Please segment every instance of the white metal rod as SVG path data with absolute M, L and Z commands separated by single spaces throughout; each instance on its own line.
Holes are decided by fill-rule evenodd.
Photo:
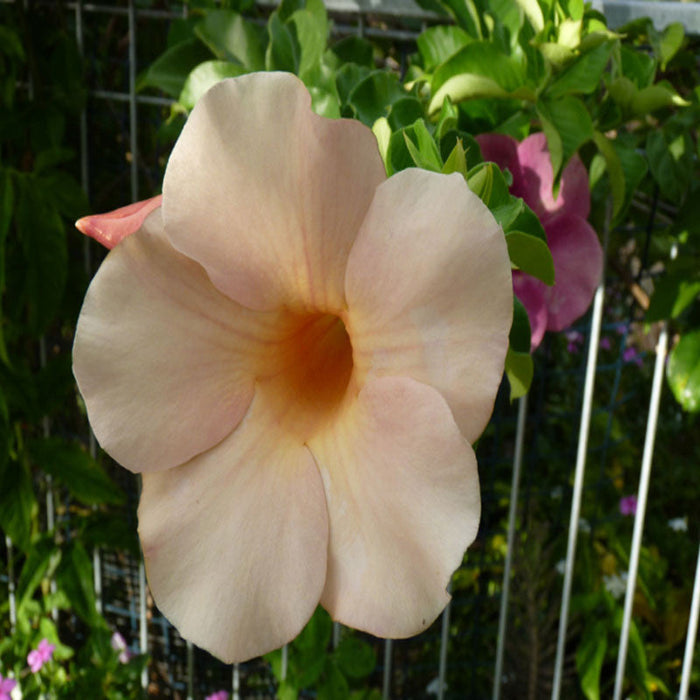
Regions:
M 564 578 L 553 682 L 552 700 L 560 700 L 561 686 L 571 592 L 583 487 L 595 378 L 604 300 L 604 284 L 602 280 L 595 292 L 588 352 L 576 463 L 568 537 L 567 554 L 565 564 Z
M 144 563 L 140 560 L 138 573 L 139 581 L 139 637 L 140 653 L 144 654 L 148 653 L 148 639 L 147 616 L 147 588 Z M 148 687 L 148 664 L 146 664 L 143 669 L 141 676 L 141 685 L 144 690 Z
M 189 641 L 186 642 L 187 666 L 187 700 L 194 700 L 194 649 L 193 644 Z
M 668 340 L 668 331 L 665 323 L 660 333 L 656 351 L 656 356 L 642 462 L 637 498 L 637 506 L 633 532 L 619 649 L 618 654 L 614 693 L 614 700 L 621 700 L 627 654 L 634 593 L 636 583 L 649 484 L 658 417 Z
M 281 654 L 281 668 L 280 675 L 282 681 L 286 680 L 288 669 L 288 645 L 286 644 L 282 647 Z
M 393 643 L 391 639 L 386 639 L 384 645 L 383 683 L 382 696 L 383 700 L 389 700 L 391 688 L 392 658 L 392 651 Z
M 232 691 L 232 700 L 240 700 L 240 673 L 239 664 L 237 663 L 233 665 Z
M 334 621 L 332 628 L 332 645 L 335 650 L 340 642 L 341 627 L 340 623 Z
M 520 479 L 523 456 L 524 439 L 527 411 L 527 394 L 519 399 L 516 432 L 516 437 L 513 464 L 513 470 L 509 511 L 509 519 L 507 537 L 507 546 L 501 594 L 495 670 L 492 699 L 499 700 L 502 681 L 505 641 L 507 625 L 507 613 L 512 562 L 515 537 L 516 521 Z
M 14 574 L 13 546 L 10 537 L 6 535 L 5 540 L 7 554 L 8 568 L 8 590 L 9 606 L 10 628 L 12 633 L 14 633 L 17 621 L 16 608 L 16 600 Z
M 439 660 L 437 700 L 443 700 L 446 687 L 446 682 L 447 660 L 449 636 L 450 612 L 451 605 L 449 601 L 446 607 L 442 614 L 441 627 L 441 636 Z
M 698 627 L 698 622 L 700 615 L 700 548 L 699 550 L 693 592 L 683 663 L 681 683 L 679 694 L 679 700 L 688 700 L 688 694 Z

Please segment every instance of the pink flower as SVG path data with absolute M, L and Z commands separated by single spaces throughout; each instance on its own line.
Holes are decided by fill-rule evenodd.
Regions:
M 228 700 L 229 694 L 225 690 L 221 690 L 207 696 L 206 696 L 205 700 Z
M 119 653 L 118 657 L 121 664 L 128 663 L 132 655 L 124 638 L 118 631 L 115 631 L 111 637 L 110 643 L 113 650 Z
M 17 684 L 16 680 L 9 678 L 4 678 L 0 673 L 0 700 L 11 700 L 11 692 L 13 691 Z
M 47 639 L 42 639 L 39 643 L 38 647 L 34 650 L 30 651 L 27 657 L 27 662 L 32 672 L 37 673 L 42 668 L 45 663 L 49 662 L 52 658 L 53 653 L 55 649 L 55 645 L 49 643 Z
M 158 605 L 185 637 L 228 662 L 248 659 L 287 643 L 303 628 L 320 602 L 337 621 L 381 636 L 406 637 L 426 629 L 448 602 L 447 583 L 477 531 L 480 507 L 476 462 L 471 445 L 486 425 L 502 375 L 512 315 L 512 280 L 502 229 L 461 176 L 408 169 L 387 179 L 373 133 L 357 121 L 324 119 L 312 113 L 309 93 L 296 77 L 282 73 L 260 73 L 223 81 L 211 89 L 192 111 L 167 165 L 161 206 L 147 215 L 140 209 L 132 230 L 111 236 L 110 217 L 100 219 L 104 240 L 120 239 L 93 279 L 80 315 L 74 347 L 74 370 L 97 440 L 119 463 L 142 474 L 139 528 L 150 586 Z
M 629 495 L 621 498 L 619 504 L 619 509 L 621 514 L 626 516 L 629 515 L 635 515 L 637 508 L 637 497 L 634 495 Z
M 530 322 L 532 350 L 538 347 L 546 330 L 559 331 L 566 329 L 588 309 L 602 274 L 603 254 L 597 235 L 586 220 L 590 210 L 590 192 L 586 170 L 577 155 L 570 159 L 561 176 L 560 187 L 556 200 L 552 195 L 553 173 L 545 136 L 536 132 L 520 143 L 510 136 L 499 134 L 483 134 L 477 137 L 484 159 L 489 160 L 510 171 L 513 179 L 511 194 L 522 198 L 539 217 L 545 231 L 554 262 L 556 283 L 551 287 L 517 270 L 513 276 L 515 294 L 526 308 Z

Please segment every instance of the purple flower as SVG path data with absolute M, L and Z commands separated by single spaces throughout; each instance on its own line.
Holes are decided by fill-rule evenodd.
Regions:
M 229 696 L 228 692 L 224 690 L 220 690 L 216 692 L 207 696 L 206 696 L 205 700 L 228 700 Z
M 566 333 L 566 337 L 568 341 L 567 346 L 567 351 L 570 353 L 578 353 L 580 350 L 580 346 L 584 340 L 584 336 L 580 332 L 576 331 L 570 331 Z
M 117 630 L 112 634 L 110 642 L 112 649 L 119 653 L 119 661 L 123 664 L 128 663 L 132 655 L 124 638 Z
M 37 673 L 43 666 L 43 665 L 51 660 L 55 647 L 55 645 L 49 643 L 47 639 L 43 638 L 39 643 L 37 649 L 30 651 L 27 657 L 27 662 L 32 672 Z
M 9 678 L 3 678 L 2 674 L 0 674 L 0 700 L 11 700 L 11 691 L 15 688 L 17 684 L 16 680 Z
M 609 338 L 607 337 L 603 337 L 600 341 L 600 349 L 609 350 L 610 350 L 611 346 L 611 342 Z
M 587 171 L 577 154 L 571 158 L 562 172 L 557 197 L 553 196 L 554 175 L 545 134 L 540 132 L 531 135 L 519 143 L 511 137 L 503 134 L 481 134 L 477 138 L 483 157 L 510 171 L 513 179 L 510 193 L 522 198 L 540 219 L 552 254 L 556 280 L 552 287 L 519 271 L 513 273 L 514 292 L 525 307 L 530 321 L 532 350 L 539 345 L 546 330 L 558 332 L 567 328 L 589 308 L 603 271 L 603 252 L 596 233 L 586 220 L 590 210 L 590 189 Z
M 621 498 L 619 504 L 619 509 L 621 514 L 626 516 L 629 515 L 635 515 L 637 508 L 637 497 L 634 495 L 629 495 Z
M 643 363 L 641 356 L 634 347 L 629 347 L 625 348 L 623 355 L 623 360 L 629 363 L 633 362 L 640 367 L 644 364 Z

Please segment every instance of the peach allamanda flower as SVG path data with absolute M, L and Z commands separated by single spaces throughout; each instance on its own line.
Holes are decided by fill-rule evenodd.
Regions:
M 373 134 L 358 121 L 322 119 L 311 111 L 309 94 L 297 77 L 282 73 L 260 73 L 223 81 L 212 88 L 192 111 L 166 167 L 161 206 L 133 218 L 131 229 L 112 235 L 110 214 L 82 220 L 81 229 L 116 243 L 92 281 L 79 318 L 74 348 L 74 371 L 97 439 L 114 460 L 142 475 L 139 527 L 149 583 L 158 607 L 188 639 L 228 662 L 246 660 L 289 642 L 302 628 L 320 602 L 337 621 L 379 636 L 404 637 L 425 630 L 448 602 L 447 583 L 477 531 L 480 508 L 477 467 L 471 444 L 486 426 L 502 374 L 512 313 L 511 269 L 502 230 L 462 177 L 409 169 L 387 179 Z
M 557 197 L 553 195 L 553 171 L 545 134 L 540 132 L 529 136 L 520 143 L 510 136 L 502 134 L 481 134 L 477 138 L 483 157 L 510 171 L 512 176 L 511 194 L 522 198 L 540 219 L 551 251 L 555 270 L 555 284 L 551 287 L 536 279 L 519 271 L 513 274 L 514 291 L 527 310 L 531 328 L 531 344 L 533 350 L 539 346 L 546 331 L 563 331 L 587 311 L 603 273 L 603 251 L 595 231 L 586 220 L 590 211 L 590 189 L 586 169 L 576 154 L 571 158 L 562 172 Z

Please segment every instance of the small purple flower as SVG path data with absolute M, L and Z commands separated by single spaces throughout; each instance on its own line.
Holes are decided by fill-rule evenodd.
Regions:
M 43 666 L 43 665 L 51 660 L 53 653 L 55 649 L 55 645 L 49 643 L 47 639 L 45 638 L 39 642 L 37 649 L 30 651 L 27 657 L 27 662 L 32 672 L 37 673 Z
M 123 664 L 128 663 L 132 655 L 124 638 L 117 630 L 112 634 L 110 642 L 112 649 L 119 653 L 119 661 Z
M 4 678 L 0 673 L 0 700 L 11 700 L 11 691 L 13 691 L 17 684 L 16 680 L 9 678 Z
M 228 692 L 224 690 L 220 690 L 216 692 L 207 696 L 206 696 L 205 700 L 228 700 L 229 696 Z
M 629 515 L 632 516 L 636 514 L 637 506 L 637 497 L 634 495 L 629 495 L 621 498 L 619 504 L 619 509 L 621 514 L 627 516 Z
M 623 360 L 628 363 L 634 362 L 636 364 L 640 367 L 643 365 L 643 361 L 640 355 L 635 348 L 630 346 L 625 349 L 623 355 Z
M 600 341 L 600 349 L 609 350 L 610 350 L 611 346 L 611 342 L 609 338 L 607 337 L 603 337 Z

